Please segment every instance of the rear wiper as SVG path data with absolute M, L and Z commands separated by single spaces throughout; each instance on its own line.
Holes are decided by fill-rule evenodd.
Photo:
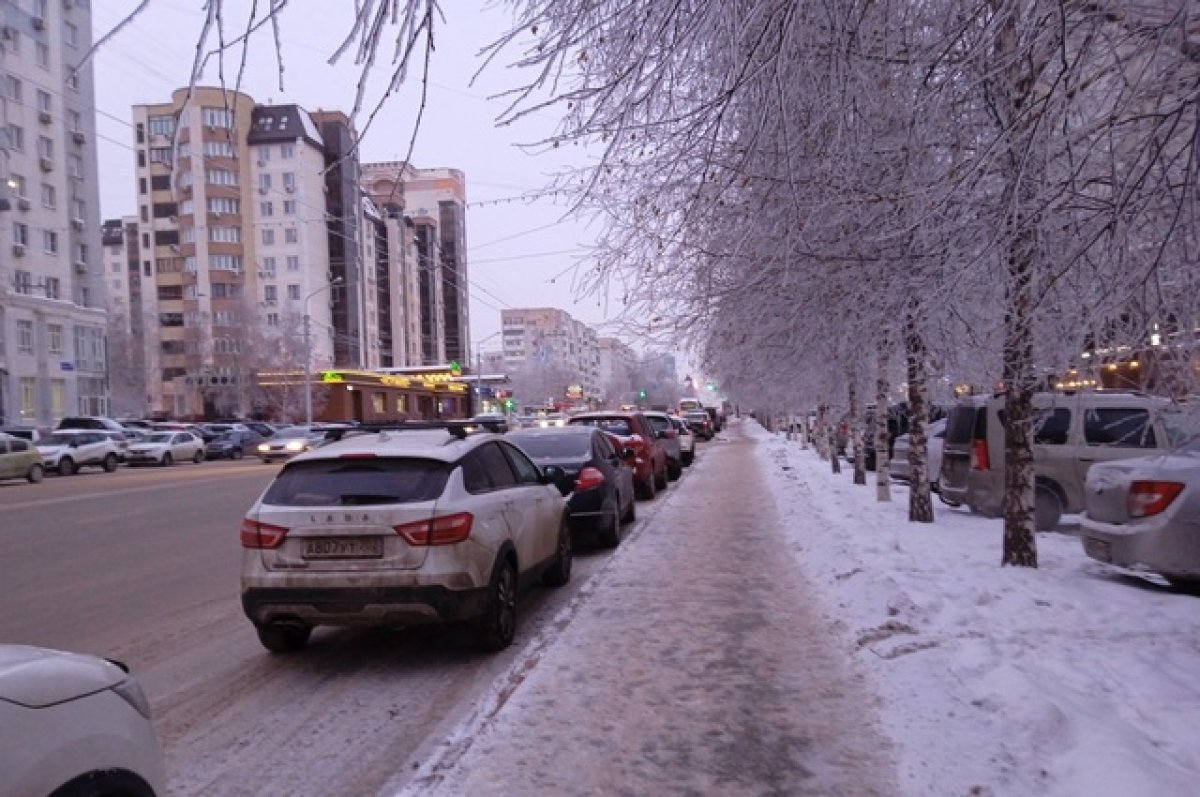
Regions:
M 372 494 L 350 494 L 341 496 L 340 501 L 341 505 L 357 505 L 387 503 L 393 503 L 397 501 L 396 495 Z

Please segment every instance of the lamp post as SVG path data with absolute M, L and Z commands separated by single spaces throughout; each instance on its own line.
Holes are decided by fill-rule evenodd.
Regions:
M 475 388 L 476 401 L 475 411 L 473 414 L 478 415 L 482 407 L 482 395 L 481 391 L 482 383 L 482 354 L 481 350 L 482 344 L 501 334 L 503 330 L 500 330 L 478 341 L 474 344 L 476 357 L 476 390 Z
M 303 304 L 304 313 L 303 318 L 304 359 L 305 381 L 305 426 L 312 426 L 312 350 L 310 328 L 310 316 L 308 312 L 308 302 L 314 296 L 326 290 L 331 290 L 343 282 L 342 277 L 336 277 L 327 284 L 317 288 L 305 296 Z

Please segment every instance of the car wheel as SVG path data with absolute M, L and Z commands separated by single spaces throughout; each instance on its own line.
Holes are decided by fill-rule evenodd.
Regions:
M 517 618 L 516 605 L 517 579 L 515 567 L 509 559 L 502 559 L 496 563 L 490 584 L 487 606 L 477 625 L 482 646 L 489 651 L 503 650 L 511 645 L 515 636 Z
M 689 467 L 693 463 L 694 459 L 694 452 L 686 452 L 681 455 L 682 466 Z
M 677 480 L 682 476 L 682 464 L 677 460 L 668 460 L 667 471 L 667 478 L 672 481 Z
M 69 476 L 75 473 L 77 469 L 73 460 L 68 457 L 64 457 L 59 462 L 57 470 L 60 475 L 65 476 Z
M 668 470 L 666 465 L 664 462 L 664 466 L 660 472 L 655 475 L 655 486 L 657 490 L 663 490 L 667 489 L 669 480 L 668 475 Z
M 110 473 L 115 471 L 119 464 L 117 456 L 111 453 L 104 457 L 102 465 L 104 471 Z
M 636 502 L 632 496 L 628 502 L 628 506 L 622 517 L 622 521 L 626 523 L 630 523 L 636 520 L 636 510 L 635 506 Z
M 656 493 L 655 484 L 655 480 L 652 474 L 643 481 L 638 483 L 636 489 L 637 497 L 646 500 L 650 500 L 654 498 Z
M 605 514 L 604 518 L 606 522 L 598 531 L 598 541 L 602 548 L 614 548 L 620 545 L 620 528 L 622 519 L 619 502 L 619 495 L 614 500 L 611 512 Z
M 239 448 L 233 448 L 230 453 L 230 458 L 233 460 L 239 460 L 242 458 L 243 454 L 242 450 Z
M 298 651 L 306 645 L 312 630 L 310 626 L 293 623 L 272 623 L 265 625 L 256 625 L 256 630 L 260 641 L 264 648 L 273 653 L 286 653 Z
M 161 465 L 165 467 L 173 465 L 173 458 L 170 452 L 165 452 L 160 462 Z
M 193 463 L 198 465 L 204 462 L 205 456 L 203 451 L 197 451 L 194 455 L 192 459 Z
M 42 481 L 44 477 L 44 469 L 43 465 L 39 463 L 35 463 L 30 468 L 26 476 L 27 480 L 31 483 L 38 483 Z
M 571 575 L 573 557 L 572 544 L 572 538 L 567 520 L 564 518 L 560 523 L 554 559 L 549 567 L 543 574 L 542 578 L 545 585 L 551 587 L 560 587 L 568 583 Z
M 1057 528 L 1060 519 L 1063 511 L 1063 503 L 1053 488 L 1043 485 L 1036 485 L 1034 511 L 1035 527 L 1038 531 L 1051 531 Z

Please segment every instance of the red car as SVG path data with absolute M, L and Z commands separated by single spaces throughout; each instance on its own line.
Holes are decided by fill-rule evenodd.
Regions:
M 622 411 L 602 411 L 577 414 L 568 419 L 568 425 L 592 425 L 619 438 L 622 446 L 633 453 L 629 461 L 634 470 L 635 489 L 639 498 L 647 499 L 653 498 L 657 490 L 665 490 L 668 485 L 668 474 L 666 450 L 653 427 L 642 413 Z

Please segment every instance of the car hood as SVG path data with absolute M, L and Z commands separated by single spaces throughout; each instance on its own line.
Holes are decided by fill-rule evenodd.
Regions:
M 22 645 L 0 644 L 0 699 L 31 708 L 40 708 L 68 701 L 113 687 L 126 679 L 126 673 L 116 665 L 99 657 Z

